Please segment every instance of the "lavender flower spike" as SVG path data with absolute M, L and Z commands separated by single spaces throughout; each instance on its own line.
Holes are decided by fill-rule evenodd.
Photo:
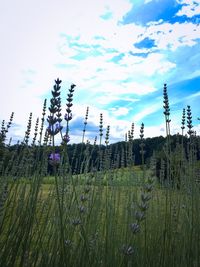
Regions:
M 60 154 L 58 153 L 51 153 L 49 157 L 51 163 L 54 164 L 58 164 L 60 161 Z
M 70 139 L 70 136 L 67 134 L 63 136 L 63 142 L 65 143 L 69 143 Z

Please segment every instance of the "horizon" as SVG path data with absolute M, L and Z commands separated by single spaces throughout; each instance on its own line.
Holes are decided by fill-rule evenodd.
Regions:
M 73 118 L 70 122 L 70 143 L 80 143 L 83 129 L 86 108 L 89 107 L 88 124 L 86 130 L 86 138 L 92 143 L 99 130 L 99 115 L 103 112 L 104 130 L 104 138 L 107 125 L 110 125 L 110 143 L 124 141 L 125 133 L 131 129 L 131 123 L 135 124 L 135 138 L 139 137 L 140 125 L 144 122 L 144 138 L 165 135 L 165 124 L 163 112 L 163 84 L 167 83 L 170 109 L 171 127 L 171 134 L 181 133 L 182 110 L 190 104 L 192 111 L 194 128 L 199 135 L 200 129 L 198 118 L 200 114 L 199 104 L 200 94 L 200 0 L 193 1 L 185 0 L 101 0 L 71 1 L 67 0 L 49 1 L 30 1 L 20 0 L 16 3 L 6 2 L 1 2 L 0 32 L 1 30 L 0 68 L 2 76 L 1 82 L 0 121 L 9 119 L 11 112 L 15 112 L 14 120 L 10 132 L 14 143 L 23 138 L 30 111 L 33 112 L 32 131 L 37 117 L 41 118 L 43 102 L 46 97 L 48 108 L 54 81 L 58 78 L 62 79 L 61 92 L 64 115 L 65 101 L 69 88 L 72 83 L 76 85 L 72 110 Z

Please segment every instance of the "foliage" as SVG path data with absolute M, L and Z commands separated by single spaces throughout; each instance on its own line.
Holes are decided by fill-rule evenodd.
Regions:
M 61 81 L 57 79 L 53 88 L 48 120 L 48 129 L 44 129 L 44 123 L 46 112 L 46 100 L 43 107 L 41 122 L 37 119 L 35 126 L 35 134 L 30 145 L 30 130 L 32 126 L 32 114 L 30 114 L 26 132 L 23 142 L 15 145 L 5 144 L 5 137 L 9 127 L 3 121 L 0 143 L 0 266 L 6 267 L 17 266 L 63 266 L 81 267 L 88 266 L 101 266 L 105 267 L 118 266 L 146 266 L 153 267 L 184 266 L 200 266 L 199 244 L 200 236 L 200 208 L 199 204 L 200 184 L 200 175 L 199 152 L 200 138 L 193 132 L 191 107 L 187 106 L 187 118 L 188 136 L 184 136 L 185 122 L 185 110 L 182 119 L 182 134 L 171 136 L 170 131 L 170 110 L 167 88 L 164 84 L 164 112 L 166 123 L 166 137 L 145 138 L 145 128 L 142 122 L 140 130 L 140 139 L 134 140 L 134 123 L 126 136 L 126 140 L 115 144 L 109 144 L 109 135 L 110 129 L 108 125 L 105 136 L 105 145 L 103 145 L 103 117 L 101 113 L 99 129 L 100 145 L 96 143 L 96 138 L 93 145 L 84 142 L 89 109 L 87 107 L 81 144 L 69 144 L 70 132 L 70 122 L 72 118 L 72 103 L 75 84 L 71 85 L 67 98 L 67 105 L 65 117 L 66 127 L 63 123 L 61 111 L 60 87 Z M 56 146 L 54 137 L 60 133 L 62 145 Z

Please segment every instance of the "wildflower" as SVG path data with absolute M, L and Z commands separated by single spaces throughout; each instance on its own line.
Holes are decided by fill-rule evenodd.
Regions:
M 66 135 L 68 135 L 69 131 L 69 122 L 72 118 L 72 114 L 71 107 L 73 106 L 72 101 L 73 101 L 73 97 L 74 89 L 76 86 L 75 84 L 72 84 L 69 90 L 69 93 L 66 95 L 68 96 L 66 100 L 67 100 L 66 107 L 67 105 L 66 112 L 66 113 L 64 117 L 67 123 L 66 130 Z
M 95 136 L 94 142 L 94 146 L 96 146 L 97 140 L 97 136 Z
M 137 206 L 139 207 L 141 211 L 144 211 L 148 209 L 148 204 L 144 202 L 143 202 Z
M 141 124 L 140 133 L 140 138 L 141 142 L 139 146 L 140 146 L 141 150 L 140 149 L 140 153 L 142 157 L 142 168 L 144 171 L 144 156 L 145 152 L 144 147 L 145 147 L 144 138 L 144 123 Z M 144 176 L 144 173 L 143 174 Z
M 70 138 L 68 134 L 65 134 L 63 137 L 63 142 L 68 143 L 70 140 Z
M 65 240 L 65 245 L 69 247 L 73 246 L 72 245 L 72 241 L 68 239 L 69 240 Z
M 169 116 L 170 114 L 169 102 L 167 88 L 167 84 L 164 84 L 163 95 L 164 99 L 163 103 L 164 103 L 163 109 L 164 107 L 164 112 L 163 112 L 165 116 Z
M 36 145 L 35 144 L 38 132 L 38 130 L 39 118 L 37 118 L 35 126 L 35 130 L 34 135 L 32 142 L 32 146 Z
M 146 202 L 150 200 L 151 199 L 151 195 L 143 193 L 141 195 L 141 200 L 144 202 Z
M 141 124 L 140 133 L 140 139 L 143 140 L 144 136 L 144 123 Z
M 134 252 L 134 250 L 132 246 L 127 245 L 123 245 L 121 249 L 121 251 L 124 255 L 129 256 L 133 254 Z
M 136 223 L 132 223 L 130 226 L 132 232 L 135 234 L 139 232 L 140 232 L 140 226 Z
M 81 195 L 80 200 L 83 202 L 87 201 L 87 197 L 83 195 Z
M 28 123 L 26 133 L 25 131 L 24 144 L 26 144 L 27 146 L 29 139 L 31 130 L 32 118 L 32 113 L 30 113 Z
M 170 134 L 170 121 L 171 123 L 170 116 L 170 111 L 169 102 L 167 88 L 167 84 L 164 84 L 163 95 L 164 100 L 163 101 L 164 105 L 163 105 L 165 118 L 166 126 L 166 135 L 169 136 Z
M 44 125 L 45 118 L 46 112 L 46 107 L 47 99 L 45 99 L 44 102 L 43 106 L 43 110 L 42 114 L 41 123 L 39 135 L 40 135 L 39 144 L 41 144 L 42 136 Z
M 141 221 L 145 219 L 145 215 L 144 212 L 140 211 L 136 211 L 135 216 L 138 221 Z
M 60 154 L 58 153 L 51 153 L 49 157 L 50 161 L 50 162 L 52 165 L 57 164 L 59 164 L 60 160 Z
M 83 132 L 82 139 L 82 144 L 84 142 L 85 132 L 86 132 L 86 128 L 88 117 L 89 111 L 89 107 L 87 107 L 86 112 L 84 124 Z
M 192 137 L 190 136 L 194 133 L 192 129 L 193 128 L 192 121 L 192 117 L 191 108 L 188 104 L 187 109 L 187 122 L 188 132 L 187 132 L 190 137 Z
M 14 112 L 12 112 L 10 118 L 9 122 L 8 122 L 6 127 L 5 125 L 5 120 L 2 121 L 1 129 L 0 134 L 0 142 L 1 142 L 5 141 L 6 135 L 6 134 L 8 131 L 8 130 L 11 126 L 13 120 L 14 114 Z
M 59 122 L 57 124 L 56 122 L 54 133 L 55 135 L 63 129 L 61 128 L 63 128 Z
M 61 121 L 62 121 L 61 116 L 61 104 L 60 91 L 61 87 L 60 84 L 62 81 L 58 79 L 56 81 L 55 79 L 55 84 L 52 91 L 52 97 L 50 101 L 50 106 L 49 108 L 50 114 L 47 119 L 47 121 L 49 124 L 48 128 L 47 129 L 48 133 L 50 136 L 54 136 L 62 130 Z
M 183 132 L 185 128 L 185 108 L 183 108 L 182 119 L 182 124 L 181 128 L 182 130 L 182 134 L 183 136 Z
M 105 143 L 107 147 L 109 143 L 109 137 L 110 127 L 108 124 L 106 132 Z
M 66 121 L 68 121 L 72 119 L 72 113 L 66 113 L 64 117 Z
M 101 112 L 100 117 L 99 130 L 100 141 L 100 145 L 101 147 L 101 142 L 103 134 L 103 115 Z
M 81 213 L 85 213 L 86 209 L 84 206 L 80 206 L 79 209 L 80 214 Z
M 151 192 L 153 189 L 153 185 L 151 184 L 147 184 L 144 186 L 144 190 L 148 192 Z
M 77 226 L 81 224 L 81 220 L 79 219 L 73 219 L 72 221 L 72 225 Z
M 56 123 L 56 130 L 60 131 L 62 128 L 61 124 L 60 123 Z

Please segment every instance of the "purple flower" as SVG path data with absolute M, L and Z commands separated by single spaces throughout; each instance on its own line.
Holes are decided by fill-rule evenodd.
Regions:
M 63 127 L 62 127 L 60 123 L 56 123 L 55 127 L 56 127 L 54 131 L 54 135 L 55 135 L 62 130 Z
M 138 233 L 140 230 L 140 226 L 136 223 L 132 223 L 130 226 L 131 229 L 134 234 Z
M 56 129 L 59 130 L 62 128 L 61 124 L 60 123 L 56 123 Z
M 52 127 L 50 124 L 47 128 L 47 130 L 49 130 L 50 131 Z
M 52 130 L 52 126 L 50 124 L 47 128 L 48 135 L 49 134 L 51 134 Z
M 121 251 L 124 255 L 129 256 L 133 254 L 134 252 L 134 250 L 132 246 L 127 245 L 123 245 L 121 249 Z
M 67 143 L 71 140 L 70 139 L 69 135 L 64 135 L 63 137 L 63 141 L 66 143 Z
M 64 117 L 66 121 L 70 121 L 72 118 L 72 113 L 66 113 Z
M 58 164 L 60 161 L 60 154 L 58 153 L 51 153 L 49 157 L 50 160 L 52 164 Z
M 80 206 L 79 209 L 80 213 L 84 213 L 86 210 L 87 209 L 83 206 Z
M 72 225 L 77 226 L 81 224 L 81 220 L 78 218 L 73 220 L 72 221 Z

